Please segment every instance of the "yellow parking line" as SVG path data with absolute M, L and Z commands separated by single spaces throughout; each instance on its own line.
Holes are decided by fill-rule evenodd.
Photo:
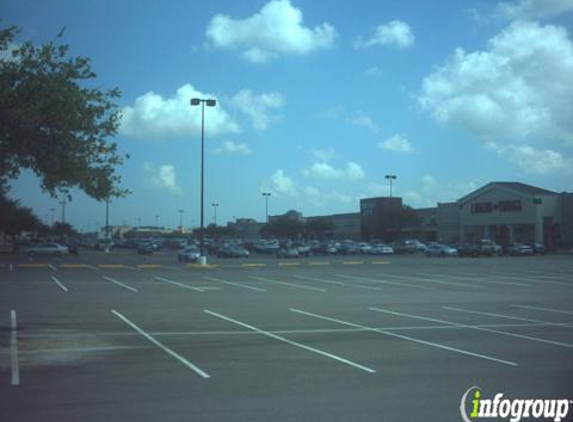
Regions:
M 279 262 L 278 266 L 299 266 L 302 264 L 299 262 Z
M 247 264 L 241 264 L 242 267 L 263 267 L 267 265 L 263 263 L 249 263 Z
M 62 268 L 89 268 L 90 266 L 86 264 L 62 264 L 58 266 Z
M 364 261 L 343 261 L 343 265 L 359 265 L 364 264 Z
M 164 265 L 156 264 L 138 264 L 137 267 L 140 268 L 146 269 L 157 268 L 162 268 L 163 266 Z
M 371 263 L 376 265 L 389 264 L 391 263 L 388 261 L 372 261 Z
M 322 266 L 331 265 L 331 262 L 308 262 L 308 265 L 311 266 Z
M 124 265 L 122 264 L 98 264 L 98 267 L 103 268 L 124 268 Z
M 29 268 L 40 268 L 47 267 L 47 264 L 37 264 L 31 263 L 29 264 L 23 263 L 18 265 L 20 266 L 18 267 Z

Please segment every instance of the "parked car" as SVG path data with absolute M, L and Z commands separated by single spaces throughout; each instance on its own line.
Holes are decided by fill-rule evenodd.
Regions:
M 412 254 L 418 252 L 424 252 L 426 248 L 424 244 L 419 241 L 414 239 L 408 240 L 403 240 L 396 243 L 394 247 L 395 252 L 399 254 L 408 253 Z
M 360 253 L 365 254 L 370 254 L 371 250 L 371 245 L 365 242 L 361 242 L 358 244 L 359 250 L 360 248 Z
M 498 256 L 502 254 L 502 248 L 493 241 L 489 239 L 483 239 L 476 241 L 475 245 L 476 249 L 478 255 L 491 256 L 497 255 Z
M 479 252 L 474 242 L 463 242 L 458 244 L 456 248 L 458 252 L 458 256 L 463 257 L 475 257 L 479 256 Z
M 429 257 L 431 256 L 448 257 L 457 257 L 458 253 L 457 249 L 448 245 L 438 244 L 440 243 L 430 243 L 426 248 L 425 255 Z
M 69 254 L 68 248 L 57 243 L 43 243 L 41 244 L 33 245 L 28 248 L 27 253 L 29 256 L 42 255 L 49 255 L 60 256 Z
M 297 248 L 300 256 L 304 256 L 308 257 L 311 252 L 311 246 L 302 242 L 293 242 L 291 246 Z
M 143 243 L 138 244 L 137 253 L 140 254 L 153 254 L 155 250 L 153 243 L 147 242 Z
M 509 255 L 514 256 L 524 256 L 533 255 L 534 252 L 532 247 L 529 246 L 523 243 L 513 243 L 508 246 L 508 251 Z
M 361 253 L 361 249 L 359 247 L 355 242 L 349 241 L 344 241 L 340 243 L 340 247 L 336 250 L 338 254 L 347 255 L 352 255 L 356 254 Z
M 370 254 L 373 255 L 385 255 L 394 254 L 394 250 L 391 246 L 384 244 L 375 244 L 371 246 Z
M 197 247 L 193 246 L 187 246 L 178 252 L 178 261 L 181 262 L 194 262 L 198 260 L 201 255 L 200 251 Z
M 277 258 L 298 258 L 300 254 L 298 248 L 294 247 L 290 246 L 292 247 L 286 247 L 282 248 L 277 251 Z
M 534 243 L 530 245 L 529 245 L 533 250 L 534 254 L 539 254 L 544 255 L 546 251 L 546 249 L 544 245 L 540 243 Z
M 246 249 L 241 247 L 235 246 L 226 246 L 221 248 L 217 251 L 217 255 L 218 257 L 241 258 L 248 258 L 249 256 L 249 251 Z

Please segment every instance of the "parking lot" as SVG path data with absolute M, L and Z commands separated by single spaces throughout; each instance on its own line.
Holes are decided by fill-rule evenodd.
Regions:
M 573 398 L 573 259 L 569 254 L 511 258 L 426 258 L 420 255 L 381 257 L 327 257 L 284 260 L 263 256 L 240 260 L 212 260 L 207 268 L 178 263 L 174 253 L 141 256 L 130 252 L 88 252 L 76 257 L 30 259 L 24 255 L 0 255 L 0 421 L 194 421 L 460 421 L 461 396 L 474 385 L 490 398 L 499 392 L 510 398 Z

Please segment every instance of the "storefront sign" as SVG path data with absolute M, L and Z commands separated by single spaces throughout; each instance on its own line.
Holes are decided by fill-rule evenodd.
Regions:
M 477 202 L 471 204 L 471 211 L 473 214 L 486 213 L 493 213 L 494 211 L 505 212 L 518 212 L 522 211 L 522 205 L 521 200 L 505 200 L 507 201 L 489 202 Z

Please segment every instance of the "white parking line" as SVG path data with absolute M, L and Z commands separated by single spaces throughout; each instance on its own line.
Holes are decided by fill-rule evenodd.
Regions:
M 573 315 L 573 312 L 564 310 L 555 309 L 549 308 L 545 308 L 533 306 L 522 305 L 518 305 L 512 304 L 511 306 L 513 307 L 526 309 L 537 310 L 545 311 L 549 312 L 560 313 L 564 314 Z
M 56 277 L 52 276 L 51 279 L 62 289 L 67 292 L 68 292 L 68 288 L 63 285 Z
M 350 322 L 314 314 L 296 309 L 291 309 L 291 311 L 301 314 L 345 325 L 363 329 L 369 331 L 418 343 L 450 351 L 475 357 L 492 361 L 499 363 L 513 366 L 517 366 L 517 363 L 499 359 L 492 357 L 464 350 L 452 347 L 407 336 L 380 329 L 370 327 Z
M 322 292 L 326 292 L 326 290 L 324 289 L 303 285 L 297 283 L 285 282 L 272 279 L 265 278 L 252 276 L 249 276 L 249 278 L 262 281 L 268 282 L 273 284 L 277 284 L 284 285 L 295 288 L 303 289 Z
M 197 366 L 186 359 L 160 342 L 150 335 L 148 334 L 127 318 L 118 312 L 113 309 L 111 312 L 130 326 L 136 331 L 162 350 L 186 366 L 191 369 L 204 378 L 209 378 L 211 376 Z
M 518 280 L 522 281 L 525 279 L 526 281 L 533 282 L 541 284 L 550 284 L 564 286 L 569 287 L 573 287 L 573 283 L 562 282 L 546 280 L 540 280 L 537 278 L 533 277 L 520 276 L 520 277 L 504 275 L 505 274 L 491 273 L 487 274 L 488 275 L 493 277 L 500 278 L 508 280 Z
M 10 262 L 9 267 L 10 272 L 13 272 L 13 263 L 11 263 Z
M 17 346 L 17 325 L 16 312 L 15 310 L 11 310 L 11 367 L 11 386 L 18 386 L 20 382 L 19 371 L 18 344 Z
M 202 289 L 184 284 L 179 282 L 161 277 L 155 277 L 155 279 L 169 283 L 181 287 L 200 292 L 205 292 Z
M 546 324 L 552 326 L 558 326 L 562 327 L 573 328 L 569 323 L 560 323 L 528 318 L 513 316 L 488 312 L 471 310 L 458 308 L 454 307 L 442 306 L 443 309 L 479 315 L 489 316 L 527 322 L 540 323 Z
M 218 282 L 229 285 L 246 289 L 256 291 L 262 292 L 266 292 L 266 290 L 265 289 L 252 286 L 244 284 L 236 283 L 225 280 L 220 279 L 218 278 L 208 277 L 204 277 L 204 279 L 205 279 Z
M 250 329 L 258 333 L 272 338 L 303 349 L 335 360 L 370 373 L 375 373 L 375 370 L 327 352 L 290 340 L 267 331 L 262 330 L 250 325 L 211 311 L 205 309 L 205 312 L 211 315 L 246 328 Z
M 54 265 L 50 264 L 47 264 L 48 267 L 54 271 L 57 271 L 57 269 Z
M 103 278 L 118 285 L 134 292 L 138 292 L 139 291 L 135 288 L 123 283 L 116 280 L 112 278 L 104 276 Z
M 415 281 L 419 281 L 423 282 L 439 284 L 466 287 L 481 289 L 485 288 L 484 286 L 466 283 L 452 282 L 440 280 L 426 278 L 417 276 L 411 277 L 392 274 L 381 274 L 379 275 L 394 278 L 405 279 Z
M 495 281 L 484 279 L 484 275 L 479 275 L 473 277 L 469 276 L 449 275 L 433 273 L 424 273 L 431 276 L 445 277 L 449 279 L 453 278 L 457 279 L 472 280 L 478 282 L 486 283 L 491 284 L 499 284 L 515 286 L 526 287 L 530 288 L 533 287 L 531 284 L 527 284 L 515 282 L 505 281 Z
M 356 284 L 352 284 L 335 281 L 322 279 L 314 277 L 310 277 L 297 275 L 292 275 L 293 278 L 295 278 L 303 280 L 315 281 L 330 284 L 362 289 L 380 291 L 383 290 L 377 287 L 367 286 Z
M 425 290 L 435 290 L 432 288 L 427 286 L 398 282 L 393 282 L 385 280 L 375 279 L 363 277 L 345 275 L 343 274 L 335 274 L 336 277 L 344 278 L 353 280 L 373 282 L 374 283 L 383 284 L 394 285 L 402 287 L 408 287 L 420 289 Z
M 535 337 L 502 331 L 489 329 L 480 328 L 479 330 L 484 331 L 492 332 L 518 338 L 554 345 L 570 348 L 573 348 L 573 344 L 561 342 Z M 482 315 L 486 315 L 504 318 L 515 319 L 520 319 L 520 318 L 497 314 L 488 313 L 470 310 L 466 310 L 457 308 L 447 307 L 442 307 L 443 309 L 467 313 Z M 562 326 L 567 326 L 564 324 L 560 324 L 550 323 L 551 326 L 559 325 Z M 534 320 L 528 320 L 533 322 Z

